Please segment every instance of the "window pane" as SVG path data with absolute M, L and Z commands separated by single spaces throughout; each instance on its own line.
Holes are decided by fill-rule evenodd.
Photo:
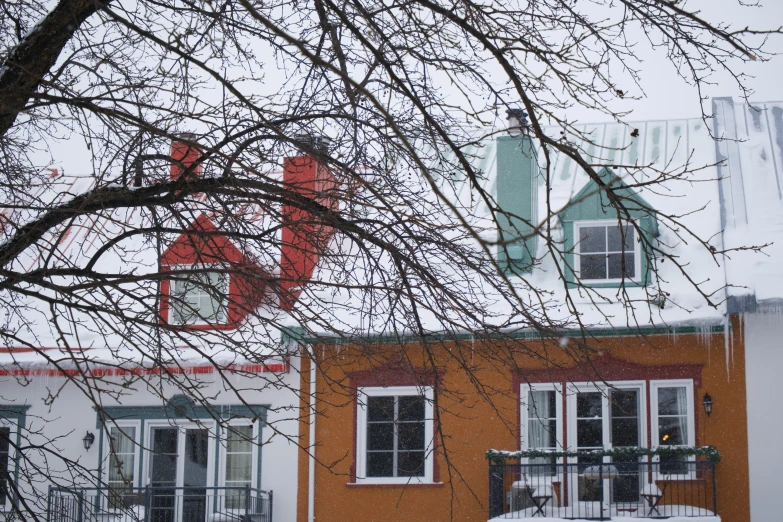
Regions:
M 577 417 L 584 418 L 602 418 L 602 401 L 603 393 L 598 392 L 577 393 Z
M 577 431 L 577 444 L 580 448 L 603 447 L 602 420 L 598 419 L 596 420 L 578 420 Z
M 607 232 L 608 240 L 608 252 L 634 251 L 635 234 L 635 230 L 632 225 L 624 225 L 621 227 L 613 226 L 608 228 Z
M 414 423 L 400 423 L 398 426 L 398 450 L 423 450 L 425 446 L 424 426 L 424 422 L 418 422 Z
M 228 429 L 227 434 L 227 452 L 231 453 L 242 452 L 252 452 L 252 435 L 253 427 L 248 425 L 246 426 L 233 426 Z
M 370 423 L 367 427 L 367 448 L 370 450 L 392 450 L 394 447 L 394 423 Z
M 110 431 L 112 450 L 118 454 L 126 454 L 135 452 L 135 447 L 134 443 L 135 435 L 135 427 L 125 427 L 127 428 L 112 427 Z
M 416 452 L 400 452 L 398 455 L 398 465 L 397 476 L 405 477 L 424 476 L 425 453 L 421 450 Z
M 367 397 L 367 413 L 369 421 L 382 421 L 393 422 L 394 418 L 394 397 Z
M 612 391 L 611 396 L 611 410 L 613 418 L 620 417 L 638 417 L 638 400 L 639 396 L 638 392 L 634 390 L 635 391 Z
M 556 407 L 556 395 L 555 391 L 531 391 L 528 396 L 528 414 L 529 418 L 549 419 L 555 417 Z
M 612 442 L 614 447 L 639 447 L 639 426 L 638 419 L 634 418 L 624 418 L 616 419 L 612 418 Z
M 171 301 L 172 322 L 180 324 L 189 324 L 207 322 L 225 322 L 227 314 L 226 307 L 226 295 L 228 291 L 228 278 L 227 274 L 215 272 L 188 274 L 189 280 L 172 280 Z
M 368 452 L 367 457 L 367 477 L 389 477 L 393 476 L 393 462 L 394 454 L 391 452 Z
M 659 445 L 685 445 L 687 440 L 687 417 L 659 417 L 658 421 L 659 441 Z
M 579 227 L 579 251 L 583 253 L 602 252 L 606 252 L 606 227 L 602 226 L 597 227 Z
M 630 253 L 625 254 L 608 254 L 608 279 L 633 279 L 635 275 L 634 254 Z
M 581 255 L 580 258 L 580 277 L 583 279 L 607 279 L 606 270 L 606 255 L 594 256 Z
M 687 415 L 687 396 L 685 387 L 667 387 L 665 388 L 658 388 L 658 415 Z
M 530 419 L 528 427 L 528 438 L 529 436 L 528 447 L 531 449 L 554 449 L 556 446 L 556 419 L 546 420 Z
M 251 454 L 228 454 L 226 457 L 226 481 L 239 481 L 248 482 L 251 480 L 252 466 Z
M 420 421 L 425 419 L 425 401 L 424 397 L 418 396 L 400 396 L 398 399 L 398 417 L 400 421 Z

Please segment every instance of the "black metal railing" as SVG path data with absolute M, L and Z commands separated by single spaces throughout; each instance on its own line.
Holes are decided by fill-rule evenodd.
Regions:
M 646 456 L 615 458 L 591 455 L 574 458 L 544 457 L 504 461 L 489 461 L 489 496 L 490 518 L 529 518 L 543 516 L 568 519 L 605 520 L 622 517 L 642 518 L 695 517 L 713 516 L 717 514 L 717 501 L 715 475 L 715 462 L 707 460 L 661 459 Z
M 116 488 L 69 488 L 52 486 L 49 490 L 47 513 L 47 522 L 104 522 L 110 518 L 115 522 L 272 522 L 273 497 L 272 492 L 246 487 L 168 487 Z

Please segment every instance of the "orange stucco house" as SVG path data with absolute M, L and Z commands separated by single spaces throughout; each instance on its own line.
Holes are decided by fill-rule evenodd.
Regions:
M 487 188 L 511 215 L 496 234 L 507 245 L 497 253 L 497 262 L 517 287 L 548 290 L 556 321 L 577 313 L 584 329 L 564 328 L 546 335 L 521 327 L 471 335 L 431 330 L 425 335 L 380 333 L 359 344 L 308 333 L 298 337 L 316 364 L 303 357 L 300 438 L 303 450 L 298 465 L 297 520 L 462 521 L 560 519 L 596 519 L 682 517 L 739 522 L 769 520 L 770 493 L 759 477 L 781 460 L 780 450 L 767 448 L 769 459 L 749 459 L 749 441 L 760 443 L 772 424 L 782 410 L 753 378 L 765 370 L 763 360 L 775 335 L 768 318 L 778 294 L 756 281 L 733 285 L 759 259 L 746 252 L 729 257 L 719 252 L 740 245 L 753 216 L 749 182 L 738 182 L 749 172 L 726 174 L 736 155 L 760 154 L 759 147 L 780 158 L 773 136 L 750 152 L 733 142 L 714 141 L 702 119 L 640 123 L 638 137 L 616 124 L 585 126 L 583 130 L 594 142 L 579 144 L 605 167 L 599 172 L 604 183 L 627 202 L 622 217 L 606 203 L 602 189 L 572 162 L 556 157 L 548 170 L 542 167 L 534 140 L 510 127 L 510 134 L 486 141 L 472 152 L 487 173 Z M 668 194 L 646 188 L 644 174 L 612 165 L 660 165 L 709 164 L 687 181 L 664 182 Z M 548 218 L 560 248 L 558 258 L 526 233 Z M 711 131 L 718 133 L 741 116 L 730 100 L 718 99 Z M 677 210 L 681 226 L 709 239 L 705 246 L 686 241 L 669 216 Z M 689 282 L 677 263 L 662 263 L 659 249 L 665 249 L 701 279 Z M 763 265 L 778 274 L 773 265 L 777 251 Z

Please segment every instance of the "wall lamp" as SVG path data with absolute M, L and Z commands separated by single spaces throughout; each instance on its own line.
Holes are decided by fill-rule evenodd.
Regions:
M 713 403 L 712 399 L 709 393 L 705 393 L 703 397 L 703 401 L 702 401 L 705 411 L 709 418 L 710 414 L 711 415 Z
M 90 448 L 93 444 L 95 440 L 95 435 L 88 431 L 87 432 L 84 438 L 82 439 L 85 450 L 89 450 Z

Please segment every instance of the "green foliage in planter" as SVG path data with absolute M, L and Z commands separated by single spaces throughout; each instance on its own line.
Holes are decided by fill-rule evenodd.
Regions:
M 669 447 L 665 446 L 655 449 L 632 447 L 615 448 L 603 450 L 575 451 L 548 451 L 534 450 L 516 451 L 488 450 L 485 455 L 488 460 L 495 463 L 502 463 L 506 461 L 527 458 L 559 458 L 608 456 L 622 459 L 645 456 L 658 456 L 664 459 L 677 459 L 685 457 L 702 457 L 711 462 L 718 463 L 721 459 L 720 453 L 715 446 L 693 447 Z

